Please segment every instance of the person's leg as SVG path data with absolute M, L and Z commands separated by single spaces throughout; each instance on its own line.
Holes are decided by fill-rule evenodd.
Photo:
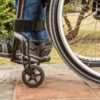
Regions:
M 46 19 L 46 15 L 42 5 L 42 1 L 41 3 L 42 0 L 26 0 L 24 12 L 23 19 L 26 20 L 45 20 Z M 40 32 L 22 32 L 23 35 L 27 37 L 30 42 L 38 43 L 37 42 L 39 43 L 44 42 L 47 40 L 48 40 L 48 34 L 46 30 L 44 30 Z M 15 7 L 17 7 L 18 1 L 19 0 L 15 0 Z
M 22 19 L 29 20 L 45 20 L 46 19 L 46 15 L 41 3 L 41 0 L 26 0 L 25 9 L 23 17 L 25 17 Z M 40 45 L 39 48 L 42 49 L 40 48 L 44 49 L 42 48 L 46 46 L 44 46 L 45 44 L 45 40 L 47 42 L 49 39 L 48 34 L 46 30 L 44 30 L 40 32 L 35 33 L 37 32 L 24 32 L 20 33 L 22 34 L 26 37 L 27 37 L 30 42 L 31 46 L 32 50 L 31 48 L 32 54 L 35 46 L 36 44 L 36 47 L 40 44 L 44 43 L 42 44 L 44 45 Z M 0 47 L 0 53 L 1 51 L 0 55 L 3 54 L 5 55 L 4 52 L 8 54 L 7 55 L 12 52 L 13 39 L 11 39 L 6 41 L 0 45 L 1 49 Z M 17 9 L 18 0 L 15 0 L 15 8 Z M 8 47 L 10 44 L 10 51 L 9 53 L 9 48 Z M 6 42 L 9 41 L 11 42 Z M 6 44 L 6 49 L 5 47 Z M 39 10 L 39 14 L 38 12 Z M 4 43 L 4 47 L 3 45 Z
M 49 40 L 48 32 L 45 30 L 44 30 L 40 32 L 24 32 L 20 33 L 23 34 L 27 39 L 28 37 L 29 43 L 30 41 L 31 47 L 33 49 L 30 49 L 31 53 L 35 51 L 33 51 L 36 44 L 37 47 L 38 45 L 39 47 L 39 52 L 40 50 L 39 56 L 43 56 L 44 54 L 48 55 L 49 54 L 51 50 L 51 46 L 50 46 L 51 44 Z M 43 10 L 42 0 L 26 0 L 24 12 L 23 19 L 26 20 L 40 20 L 45 21 L 46 19 L 46 14 L 44 8 Z M 15 9 L 18 5 L 16 4 L 18 4 L 18 0 L 15 0 Z M 48 51 L 47 52 L 43 52 L 46 51 L 46 47 Z

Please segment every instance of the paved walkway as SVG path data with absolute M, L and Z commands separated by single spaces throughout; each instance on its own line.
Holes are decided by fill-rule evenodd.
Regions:
M 40 87 L 33 89 L 28 88 L 28 87 L 23 84 L 22 85 L 21 77 L 21 73 L 23 69 L 24 68 L 19 65 L 18 65 L 15 67 L 0 67 L 0 87 L 0 100 L 100 100 L 100 85 L 95 84 L 82 79 L 69 69 L 65 64 L 54 65 L 50 65 L 44 64 L 46 65 L 41 65 L 45 73 L 46 77 L 44 82 Z M 7 84 L 2 84 L 2 83 L 6 83 Z
M 0 100 L 13 100 L 13 94 L 15 85 L 13 84 L 0 84 Z

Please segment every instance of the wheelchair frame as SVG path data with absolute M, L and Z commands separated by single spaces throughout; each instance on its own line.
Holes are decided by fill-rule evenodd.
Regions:
M 14 62 L 22 64 L 20 63 L 22 63 L 24 67 L 24 71 L 22 73 L 22 79 L 24 83 L 25 84 L 29 87 L 32 88 L 40 86 L 43 82 L 45 77 L 44 73 L 42 69 L 42 68 L 39 67 L 40 63 L 45 62 L 51 61 L 50 60 L 50 56 L 39 57 L 34 55 L 30 55 L 29 52 L 29 42 L 24 36 L 19 33 L 21 32 L 16 33 L 18 32 L 14 32 L 14 40 L 13 47 L 13 51 L 11 55 L 11 61 Z M 23 19 L 23 14 L 26 0 L 19 0 L 18 3 L 17 14 L 16 19 L 21 20 Z M 21 42 L 21 46 L 22 54 L 18 54 L 16 53 L 19 46 L 19 41 Z M 36 80 L 36 75 L 35 70 L 37 70 L 40 74 L 39 73 L 40 77 L 40 80 Z M 26 75 L 29 75 L 30 79 L 28 80 L 26 79 Z M 35 80 L 35 83 L 29 83 L 29 81 L 32 81 L 30 80 Z

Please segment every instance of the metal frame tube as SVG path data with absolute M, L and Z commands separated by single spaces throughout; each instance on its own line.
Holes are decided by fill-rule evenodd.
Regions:
M 16 51 L 19 45 L 18 42 L 21 41 L 21 44 L 24 45 L 25 43 L 26 47 L 25 45 L 26 49 L 26 55 L 30 54 L 29 53 L 29 44 L 26 38 L 22 35 L 20 34 L 22 33 L 19 33 L 15 32 L 14 35 L 14 41 L 13 46 L 13 50 L 11 58 L 11 62 L 12 61 L 14 60 L 16 55 Z M 24 11 L 26 0 L 18 0 L 18 4 L 17 9 L 16 19 L 23 19 L 24 15 L 23 17 L 24 14 Z M 24 49 L 22 45 L 22 52 L 24 56 Z

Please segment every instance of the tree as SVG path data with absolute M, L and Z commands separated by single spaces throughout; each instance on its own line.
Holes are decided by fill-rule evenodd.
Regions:
M 66 12 L 76 12 L 75 11 L 75 7 L 76 7 L 78 6 L 76 4 L 79 2 L 80 4 L 81 2 L 78 1 L 78 2 L 74 3 L 76 2 L 73 2 L 73 4 L 74 5 L 70 4 L 70 1 L 69 3 L 67 6 L 68 7 L 69 7 L 69 9 L 66 10 L 68 11 L 64 12 L 64 13 L 63 17 L 68 28 L 68 34 L 66 36 L 67 39 L 70 40 L 71 40 L 76 37 L 79 31 L 81 23 L 82 23 L 82 21 L 90 15 L 92 14 L 90 13 L 86 16 L 85 17 L 86 11 L 87 13 L 90 8 L 91 2 L 93 0 L 91 0 L 88 2 L 89 3 L 82 6 L 80 12 L 79 10 L 79 14 L 74 30 L 73 28 L 69 19 L 68 19 Z M 71 7 L 72 6 L 74 6 L 72 9 Z M 69 5 L 71 5 L 70 7 L 68 6 Z M 70 8 L 71 10 L 69 10 Z

